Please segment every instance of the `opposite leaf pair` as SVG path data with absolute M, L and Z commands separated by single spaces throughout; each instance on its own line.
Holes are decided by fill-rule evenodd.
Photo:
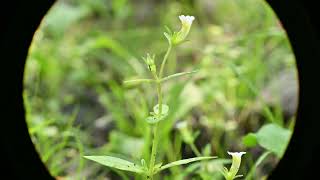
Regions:
M 159 109 L 159 104 L 157 104 L 157 105 L 153 107 L 154 112 L 150 112 L 150 116 L 147 117 L 146 120 L 149 124 L 154 124 L 162 120 L 166 117 L 167 117 L 169 110 L 169 106 L 165 104 L 162 104 L 162 106 L 161 115 L 159 111 L 160 107 Z

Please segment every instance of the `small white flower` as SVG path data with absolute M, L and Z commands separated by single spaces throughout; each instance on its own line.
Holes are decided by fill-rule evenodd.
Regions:
M 172 38 L 172 43 L 174 44 L 178 44 L 183 42 L 188 34 L 190 30 L 192 23 L 195 18 L 194 16 L 190 16 L 180 15 L 179 18 L 182 24 L 181 28 L 179 32 L 175 32 L 175 33 Z
M 227 180 L 232 180 L 238 177 L 240 177 L 243 175 L 237 175 L 238 172 L 240 167 L 241 161 L 242 154 L 243 155 L 247 153 L 245 152 L 228 152 L 228 154 L 232 156 L 232 164 L 230 168 L 230 170 L 226 170 L 228 169 L 224 168 L 223 174 Z
M 194 19 L 195 19 L 194 16 L 188 16 L 180 15 L 179 18 L 182 24 L 184 25 L 191 26 Z
M 246 154 L 246 152 L 228 152 L 229 155 L 234 156 L 240 158 L 241 158 L 242 155 Z

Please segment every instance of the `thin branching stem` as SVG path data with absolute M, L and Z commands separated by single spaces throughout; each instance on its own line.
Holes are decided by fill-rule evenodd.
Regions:
M 163 60 L 160 68 L 159 77 L 161 79 L 163 75 L 163 73 L 164 67 L 171 51 L 172 47 L 172 43 L 169 43 L 169 45 L 166 53 Z
M 159 139 L 158 130 L 159 122 L 157 122 L 153 127 L 153 140 L 151 153 L 149 171 L 150 179 L 153 180 L 154 168 L 156 159 L 158 143 Z M 160 69 L 159 76 L 155 76 L 155 80 L 157 81 L 157 90 L 159 109 L 159 113 L 157 114 L 161 115 L 162 113 L 162 83 L 160 80 L 163 74 L 164 67 L 165 65 L 172 48 L 171 42 L 170 44 L 169 42 L 169 46 L 165 55 L 162 62 Z

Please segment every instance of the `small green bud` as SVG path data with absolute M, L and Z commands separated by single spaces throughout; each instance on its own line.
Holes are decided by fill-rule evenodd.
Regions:
M 142 167 L 146 167 L 147 169 L 147 165 L 144 159 L 141 159 L 141 165 Z
M 146 64 L 147 64 L 148 68 L 152 73 L 156 73 L 155 57 L 154 53 L 151 57 L 150 54 L 147 54 L 147 55 L 146 59 L 144 56 L 143 59 Z

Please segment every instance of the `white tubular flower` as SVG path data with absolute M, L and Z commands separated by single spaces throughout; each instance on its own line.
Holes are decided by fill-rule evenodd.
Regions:
M 247 153 L 245 152 L 228 152 L 228 154 L 232 156 L 232 163 L 231 167 L 229 171 L 225 168 L 224 173 L 223 173 L 226 179 L 228 180 L 232 180 L 238 177 L 240 177 L 243 175 L 237 175 L 238 172 L 240 167 L 241 161 L 242 154 L 243 155 Z
M 182 24 L 180 31 L 175 34 L 172 40 L 173 44 L 178 44 L 184 41 L 190 30 L 192 23 L 195 18 L 194 16 L 190 16 L 180 15 L 179 18 Z
M 181 20 L 182 24 L 190 27 L 191 26 L 194 19 L 195 19 L 194 16 L 188 16 L 180 15 L 179 18 Z

